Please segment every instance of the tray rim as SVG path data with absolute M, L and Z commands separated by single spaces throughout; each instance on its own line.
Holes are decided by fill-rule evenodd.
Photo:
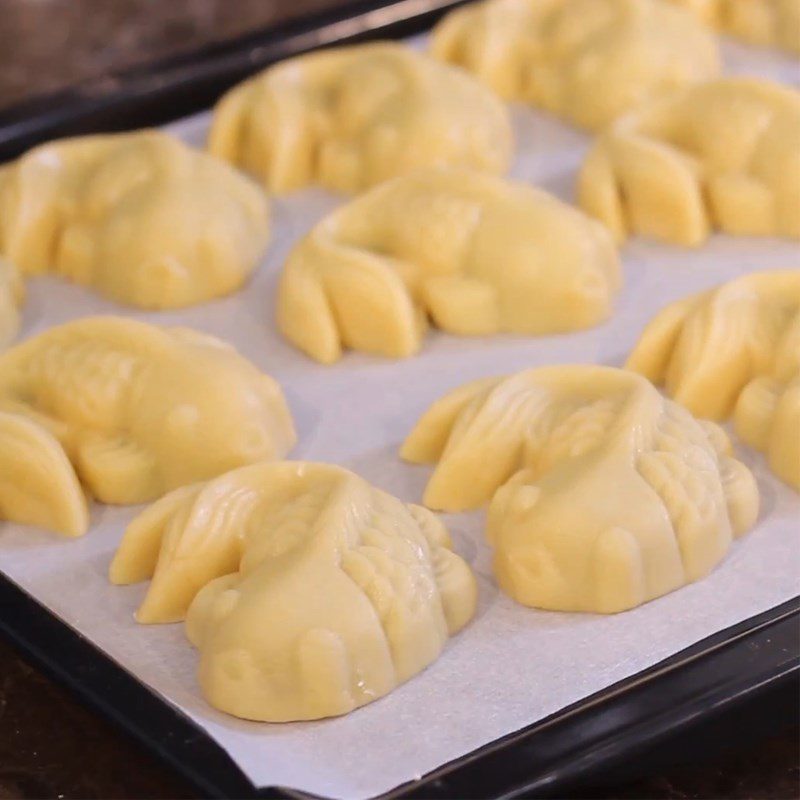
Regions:
M 324 47 L 379 38 L 396 39 L 427 31 L 440 16 L 470 0 L 346 0 L 343 6 L 275 24 L 183 53 L 85 80 L 63 89 L 36 95 L 0 109 L 0 165 L 43 142 L 81 133 L 117 131 L 166 123 L 208 108 L 221 93 L 248 76 L 279 60 Z M 136 113 L 136 121 L 129 115 L 132 108 Z
M 725 709 L 752 700 L 770 687 L 797 682 L 800 672 L 800 600 L 800 595 L 714 634 L 649 667 L 529 725 L 508 734 L 373 798 L 379 800 L 410 798 L 488 797 L 503 798 L 549 794 L 598 774 L 636 750 L 654 745 L 672 732 Z M 11 580 L 0 571 L 0 635 L 48 675 L 178 773 L 203 797 L 282 798 L 309 800 L 320 796 L 283 786 L 257 786 L 248 779 L 222 747 L 189 718 Z M 535 774 L 519 765 L 521 749 L 534 747 L 534 754 L 544 746 L 556 751 L 540 759 L 543 763 Z M 495 760 L 488 790 L 475 794 L 476 780 L 486 782 L 487 761 Z M 581 734 L 592 720 L 608 723 L 580 741 Z M 657 715 L 660 725 L 652 726 L 652 717 Z M 507 776 L 509 766 L 520 774 Z
M 607 766 L 647 740 L 653 742 L 671 731 L 733 703 L 742 703 L 766 688 L 798 679 L 800 672 L 800 595 L 699 641 L 651 667 L 583 699 L 543 719 L 474 750 L 380 796 L 376 800 L 417 797 L 448 797 L 473 787 L 475 778 L 493 759 L 495 772 L 507 767 L 532 743 L 575 737 L 575 726 L 582 728 L 593 713 L 595 720 L 627 710 L 625 723 L 596 734 L 594 742 L 581 742 L 581 763 L 571 768 L 576 746 L 556 752 L 537 773 L 497 780 L 481 796 L 512 797 L 531 792 L 550 792 Z M 272 62 L 320 47 L 382 37 L 399 38 L 426 31 L 441 14 L 463 4 L 464 0 L 358 0 L 338 9 L 303 17 L 75 85 L 0 109 L 0 164 L 43 141 L 79 133 L 119 130 L 165 123 L 208 107 L 222 91 Z M 310 798 L 314 795 L 284 787 L 254 787 L 226 752 L 202 729 L 0 571 L 0 634 L 46 673 L 165 762 L 203 796 Z M 643 737 L 642 727 L 654 710 L 642 705 L 642 695 L 657 681 L 665 698 L 659 725 Z M 728 675 L 723 687 L 718 670 L 732 659 L 747 666 Z

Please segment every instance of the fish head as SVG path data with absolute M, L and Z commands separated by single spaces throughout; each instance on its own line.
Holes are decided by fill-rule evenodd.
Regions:
M 181 307 L 224 295 L 238 288 L 255 265 L 268 239 L 268 202 L 260 190 L 226 164 L 215 161 L 164 134 L 157 132 L 114 138 L 112 147 L 103 149 L 84 178 L 80 195 L 75 198 L 75 211 L 66 222 L 59 257 L 63 272 L 96 285 L 115 299 L 146 308 Z
M 283 457 L 295 442 L 295 433 L 290 413 L 279 384 L 237 353 L 234 349 L 209 336 L 190 344 L 192 352 L 179 359 L 167 359 L 152 371 L 146 392 L 141 393 L 135 411 L 138 438 L 159 454 L 162 474 L 167 489 L 210 478 L 229 470 L 249 464 Z

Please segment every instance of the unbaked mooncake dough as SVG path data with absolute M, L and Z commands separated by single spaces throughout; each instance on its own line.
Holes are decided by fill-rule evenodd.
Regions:
M 747 274 L 714 289 L 671 304 L 661 311 L 645 329 L 626 366 L 665 386 L 668 393 L 698 416 L 721 420 L 733 415 L 736 431 L 746 443 L 766 452 L 772 468 L 783 480 L 800 490 L 800 269 Z
M 153 130 L 119 135 L 95 135 L 57 141 L 37 147 L 0 171 L 0 253 L 12 260 L 25 275 L 53 273 L 85 285 L 123 304 L 149 308 L 171 308 L 195 304 L 230 293 L 242 285 L 256 265 L 269 239 L 268 203 L 259 187 L 230 167 L 168 135 Z
M 758 511 L 758 492 L 752 475 L 744 465 L 730 456 L 730 445 L 721 427 L 697 420 L 680 405 L 662 397 L 649 381 L 631 372 L 599 366 L 559 366 L 527 370 L 509 377 L 483 379 L 466 385 L 438 400 L 424 416 L 403 445 L 402 457 L 413 462 L 438 462 L 424 494 L 426 506 L 452 511 L 476 508 L 490 501 L 487 536 L 494 548 L 494 571 L 501 588 L 523 605 L 566 611 L 618 612 L 638 605 L 705 576 L 724 557 L 732 540 L 753 525 Z
M 594 130 L 603 127 L 624 112 L 661 93 L 718 75 L 720 68 L 717 47 L 712 34 L 688 12 L 656 0 L 487 0 L 454 10 L 434 29 L 432 51 L 439 59 L 464 67 L 505 98 L 538 106 L 580 126 Z
M 800 92 L 769 81 L 745 78 L 727 78 L 697 85 L 658 100 L 620 119 L 598 138 L 581 168 L 578 191 L 580 206 L 606 224 L 620 242 L 629 234 L 641 234 L 688 247 L 701 244 L 713 229 L 740 235 L 773 235 L 800 238 Z
M 445 527 L 426 509 L 401 502 L 343 468 L 315 463 L 286 462 L 246 466 L 203 484 L 177 490 L 146 510 L 127 530 L 111 568 L 111 579 L 122 584 L 154 576 L 138 618 L 142 623 L 182 619 L 188 607 L 187 634 L 200 651 L 199 681 L 207 700 L 217 708 L 239 717 L 276 722 L 341 715 L 384 695 L 437 659 L 447 640 L 473 617 L 476 604 L 476 582 L 468 565 L 452 551 Z
M 343 347 L 394 357 L 410 356 L 420 348 L 429 317 L 438 328 L 461 335 L 507 332 L 538 334 L 573 330 L 597 324 L 608 317 L 622 277 L 613 241 L 602 225 L 541 190 L 491 176 L 454 169 L 429 169 L 388 181 L 327 216 L 295 248 L 286 262 L 279 289 L 277 323 L 287 339 L 315 359 L 328 364 L 340 358 Z
M 393 42 L 329 49 L 281 62 L 226 93 L 215 109 L 208 145 L 211 153 L 249 171 L 271 190 L 282 193 L 316 183 L 336 191 L 354 192 L 419 167 L 444 165 L 461 166 L 500 175 L 506 171 L 513 149 L 509 114 L 499 99 L 469 76 Z
M 173 488 L 215 476 L 237 466 L 284 456 L 294 442 L 293 424 L 279 385 L 228 346 L 214 337 L 183 328 L 166 328 L 117 317 L 86 318 L 54 327 L 0 354 L 0 410 L 24 416 L 51 433 L 60 443 L 82 483 L 101 503 L 130 504 L 152 500 Z M 11 505 L 2 509 L 13 520 L 19 516 Z
M 765 46 L 778 47 L 791 52 L 800 53 L 800 0 L 670 0 L 689 9 L 705 22 L 724 32 L 742 39 L 750 43 Z
M 85 496 L 73 468 L 60 443 L 49 431 L 25 416 L 0 411 L 0 520 L 9 519 L 22 524 L 37 526 L 72 537 L 85 534 L 88 524 L 88 510 Z
M 14 265 L 7 260 L 0 258 L 0 350 L 17 335 L 20 321 L 19 307 L 22 302 L 24 294 L 24 287 L 18 271 Z

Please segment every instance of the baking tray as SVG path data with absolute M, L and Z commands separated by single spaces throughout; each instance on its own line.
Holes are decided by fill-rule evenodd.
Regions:
M 741 744 L 744 734 L 754 736 L 797 720 L 797 697 L 800 673 L 800 598 L 796 598 L 701 641 L 662 662 L 523 729 L 472 752 L 390 792 L 382 797 L 495 797 L 563 795 L 600 782 L 634 778 L 691 754 L 708 755 L 712 740 L 716 748 Z M 305 18 L 143 67 L 129 70 L 32 100 L 0 113 L 0 161 L 13 158 L 37 143 L 62 136 L 162 124 L 207 108 L 225 89 L 272 62 L 319 47 L 374 38 L 402 38 L 427 30 L 441 14 L 460 3 L 447 0 L 403 0 L 395 3 L 349 3 L 337 11 Z M 303 793 L 278 787 L 255 787 L 210 737 L 4 576 L 0 575 L 0 632 L 37 665 L 162 758 L 206 797 L 308 797 Z

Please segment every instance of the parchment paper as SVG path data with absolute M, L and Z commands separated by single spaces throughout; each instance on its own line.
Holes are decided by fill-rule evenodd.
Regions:
M 438 662 L 388 696 L 345 717 L 318 722 L 275 725 L 244 722 L 215 711 L 203 701 L 194 677 L 196 656 L 179 625 L 138 626 L 132 616 L 147 586 L 112 587 L 105 575 L 125 526 L 138 510 L 93 506 L 91 531 L 80 540 L 66 540 L 47 533 L 6 524 L 0 526 L 0 570 L 167 701 L 183 711 L 219 743 L 257 786 L 280 785 L 333 797 L 366 797 L 381 793 L 634 674 L 705 637 L 785 601 L 800 592 L 800 498 L 770 475 L 759 455 L 739 447 L 740 456 L 756 471 L 763 497 L 760 520 L 710 577 L 627 613 L 607 617 L 534 611 L 517 605 L 500 593 L 492 580 L 482 512 L 445 516 L 459 552 L 469 560 L 479 576 L 480 601 L 476 619 L 449 644 Z M 430 469 L 400 463 L 397 447 L 422 411 L 443 392 L 473 378 L 558 362 L 585 362 L 620 365 L 650 316 L 667 302 L 752 270 L 800 265 L 800 249 L 796 243 L 718 236 L 694 252 L 635 240 L 623 249 L 625 283 L 611 321 L 587 332 L 536 338 L 501 336 L 477 340 L 431 333 L 420 356 L 400 362 L 351 354 L 332 367 L 314 364 L 281 340 L 273 327 L 274 284 L 287 250 L 326 211 L 343 199 L 309 190 L 274 203 L 274 239 L 263 265 L 246 290 L 230 298 L 176 313 L 137 313 L 105 301 L 88 291 L 50 278 L 30 281 L 23 337 L 63 321 L 98 312 L 127 314 L 155 322 L 193 326 L 233 342 L 241 352 L 281 381 L 296 419 L 300 441 L 292 457 L 341 463 L 405 500 L 418 502 Z M 571 199 L 575 171 L 589 138 L 534 110 L 514 109 L 520 151 L 512 174 Z M 730 43 L 724 46 L 729 71 L 760 73 L 797 83 L 797 66 L 778 54 Z M 195 144 L 203 139 L 208 116 L 200 115 L 169 127 Z

